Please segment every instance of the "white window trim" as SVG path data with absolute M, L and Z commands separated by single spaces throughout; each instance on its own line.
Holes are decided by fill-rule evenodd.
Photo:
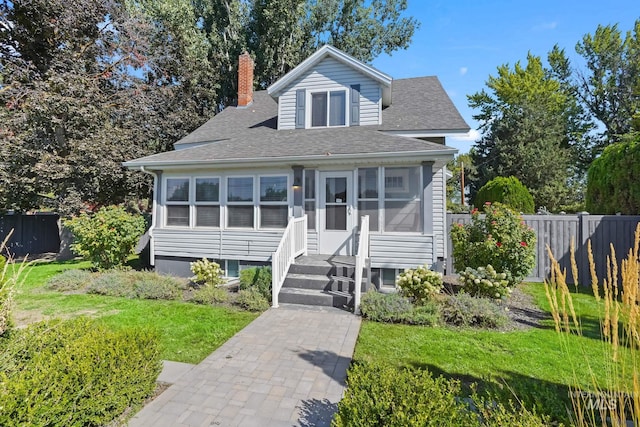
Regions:
M 287 222 L 291 215 L 291 208 L 292 210 L 291 202 L 293 197 L 291 177 L 289 173 L 270 173 L 268 174 L 262 174 L 256 175 L 257 186 L 257 196 L 256 201 L 257 211 L 258 211 L 256 224 L 260 230 L 278 230 L 285 229 L 287 225 L 281 228 L 279 227 L 261 227 L 261 215 L 262 213 L 260 208 L 262 205 L 267 206 L 287 206 Z M 287 200 L 283 202 L 281 201 L 261 201 L 261 190 L 260 186 L 262 177 L 285 177 L 286 179 Z
M 303 205 L 302 207 L 304 212 L 306 213 L 306 202 L 314 202 L 315 222 L 314 220 L 313 228 L 307 230 L 313 232 L 317 232 L 319 227 L 318 222 L 319 218 L 318 205 L 319 179 L 319 171 L 317 168 L 309 169 L 304 168 L 303 173 L 302 181 L 303 189 L 303 195 L 302 199 Z M 308 172 L 312 172 L 314 176 L 314 198 L 308 198 L 306 192 L 304 192 L 305 186 L 306 177 Z
M 419 192 L 417 197 L 407 198 L 387 198 L 385 192 L 385 173 L 387 168 L 397 169 L 400 168 L 418 168 L 419 184 L 420 188 L 423 182 L 422 169 L 419 165 L 413 165 L 383 166 L 377 167 L 378 171 L 378 199 L 368 198 L 360 198 L 358 192 L 357 181 L 358 171 L 356 170 L 356 210 L 358 206 L 358 203 L 367 201 L 372 202 L 377 200 L 378 204 L 378 231 L 371 231 L 371 234 L 389 234 L 412 235 L 424 235 L 424 229 L 415 232 L 399 231 L 390 231 L 386 230 L 386 202 L 403 201 L 418 201 L 421 215 L 424 208 L 424 201 L 422 196 L 422 192 Z M 365 165 L 364 167 L 356 169 L 368 169 Z M 356 215 L 360 216 L 359 209 Z
M 349 127 L 350 119 L 350 90 L 342 86 L 331 87 L 331 88 L 312 90 L 314 89 L 306 89 L 305 114 L 305 129 L 311 129 L 338 128 Z M 329 126 L 330 115 L 330 92 L 344 92 L 345 96 L 345 125 Z M 326 93 L 327 99 L 327 126 L 312 126 L 312 95 L 319 93 Z

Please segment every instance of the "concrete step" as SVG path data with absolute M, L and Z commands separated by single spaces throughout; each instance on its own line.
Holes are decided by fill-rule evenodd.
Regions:
M 310 289 L 290 288 L 282 288 L 279 294 L 279 302 L 282 303 L 296 304 L 316 306 L 323 306 L 343 308 L 352 307 L 353 303 L 353 296 L 346 292 L 314 290 Z
M 283 287 L 288 288 L 294 288 L 318 290 L 331 291 L 340 291 L 349 292 L 354 290 L 353 279 L 346 277 L 330 277 L 318 275 L 291 273 L 288 273 L 283 284 Z
M 354 277 L 355 268 L 354 266 L 346 265 L 317 265 L 301 264 L 295 263 L 290 266 L 289 273 L 322 276 L 329 277 L 333 276 L 350 277 Z

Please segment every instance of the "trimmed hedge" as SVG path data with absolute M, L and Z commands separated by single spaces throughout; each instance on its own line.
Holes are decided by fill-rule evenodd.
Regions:
M 499 202 L 515 210 L 526 214 L 535 212 L 535 206 L 533 197 L 527 188 L 522 184 L 518 178 L 511 176 L 509 177 L 497 177 L 489 181 L 483 186 L 479 190 L 474 199 L 474 206 L 479 209 L 487 202 L 493 203 Z
M 433 378 L 429 371 L 423 370 L 398 369 L 380 364 L 354 364 L 349 371 L 347 382 L 348 387 L 343 398 L 338 405 L 338 411 L 333 422 L 334 427 L 355 427 L 384 426 L 388 427 L 429 426 L 439 427 L 444 426 L 470 426 L 477 425 L 477 416 L 468 409 L 465 404 L 456 399 L 460 392 L 460 381 L 444 379 L 443 377 Z
M 436 325 L 440 318 L 439 307 L 437 303 L 433 301 L 426 301 L 421 305 L 414 305 L 410 299 L 398 293 L 392 293 L 386 294 L 374 291 L 368 291 L 362 297 L 360 308 L 363 316 L 370 321 L 393 323 L 401 323 L 415 325 Z
M 156 334 L 147 330 L 122 330 L 114 331 L 87 318 L 78 318 L 65 321 L 56 320 L 34 324 L 25 329 L 12 331 L 9 337 L 4 339 L 0 356 L 0 425 L 9 427 L 29 425 L 50 426 L 96 426 L 108 424 L 122 416 L 130 408 L 139 405 L 154 392 L 157 378 L 161 370 L 160 353 Z

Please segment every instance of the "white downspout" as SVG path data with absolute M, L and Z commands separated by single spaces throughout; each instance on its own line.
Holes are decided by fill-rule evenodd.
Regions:
M 150 240 L 149 242 L 150 248 L 150 265 L 153 266 L 155 265 L 155 253 L 154 246 L 153 233 L 155 226 L 156 220 L 157 204 L 156 197 L 157 193 L 158 177 L 156 173 L 152 171 L 146 170 L 144 166 L 140 166 L 140 171 L 148 174 L 152 175 L 154 180 L 153 186 L 152 207 L 152 219 L 150 227 L 148 231 Z

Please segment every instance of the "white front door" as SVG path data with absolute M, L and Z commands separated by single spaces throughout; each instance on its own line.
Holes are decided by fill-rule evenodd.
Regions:
M 340 171 L 338 172 L 320 172 L 320 200 L 319 213 L 320 217 L 319 226 L 319 248 L 321 254 L 352 255 L 353 241 L 353 202 L 354 198 L 353 191 L 353 173 L 349 171 Z

